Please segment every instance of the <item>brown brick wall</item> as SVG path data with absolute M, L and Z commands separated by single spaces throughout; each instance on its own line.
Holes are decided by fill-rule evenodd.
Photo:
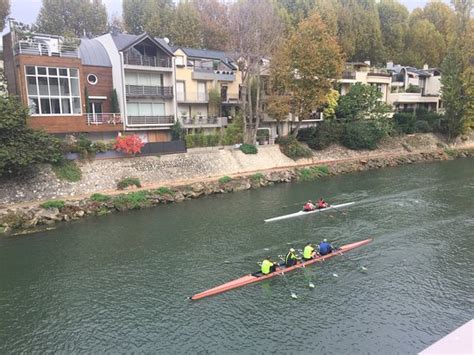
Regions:
M 78 115 L 76 116 L 36 116 L 28 118 L 28 125 L 34 129 L 44 130 L 49 133 L 75 133 L 98 132 L 107 132 L 111 131 L 116 132 L 123 130 L 123 124 L 111 125 L 113 124 L 94 125 L 87 125 L 87 121 L 85 115 Z
M 81 82 L 87 87 L 88 95 L 91 96 L 104 96 L 108 98 L 105 100 L 96 100 L 103 102 L 103 112 L 108 113 L 112 113 L 111 101 L 111 97 L 113 88 L 112 69 L 111 67 L 87 66 L 82 66 L 82 71 Z M 96 85 L 92 85 L 87 81 L 87 77 L 89 74 L 93 74 L 97 76 L 98 80 Z

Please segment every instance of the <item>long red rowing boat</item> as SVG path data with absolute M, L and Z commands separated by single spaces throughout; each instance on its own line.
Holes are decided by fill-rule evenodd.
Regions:
M 274 277 L 306 266 L 314 263 L 321 262 L 330 258 L 370 243 L 373 239 L 367 239 L 361 241 L 341 246 L 338 250 L 324 256 L 319 256 L 311 260 L 299 263 L 291 267 L 277 267 L 275 271 L 269 274 L 260 276 L 252 274 L 249 274 L 229 282 L 194 295 L 189 299 L 194 300 L 198 300 L 210 296 L 218 294 L 237 288 Z

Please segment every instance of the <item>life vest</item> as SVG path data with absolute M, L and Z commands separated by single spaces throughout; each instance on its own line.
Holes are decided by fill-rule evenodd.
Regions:
M 267 274 L 269 274 L 272 266 L 275 265 L 272 262 L 267 259 L 264 259 L 261 265 L 261 272 L 266 275 Z
M 306 245 L 303 251 L 303 258 L 306 259 L 311 259 L 313 256 L 314 248 L 310 245 Z
M 297 258 L 294 252 L 289 251 L 291 252 L 288 252 L 285 258 L 285 264 L 287 265 L 292 264 L 294 265 Z
M 325 204 L 324 200 L 319 200 L 318 203 L 318 207 L 321 208 L 325 208 L 326 206 L 326 202 Z
M 315 207 L 310 203 L 309 202 L 305 204 L 303 209 L 305 210 L 303 211 L 310 211 Z

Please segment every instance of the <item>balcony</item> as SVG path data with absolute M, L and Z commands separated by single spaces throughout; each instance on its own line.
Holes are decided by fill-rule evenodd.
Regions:
M 173 114 L 166 116 L 127 116 L 127 126 L 134 127 L 159 126 L 165 125 L 169 126 L 175 123 Z
M 78 45 L 58 43 L 57 42 L 53 45 L 43 42 L 35 40 L 21 40 L 16 43 L 14 48 L 15 54 L 24 54 L 28 55 L 49 56 L 64 57 L 75 58 L 79 58 Z
M 86 114 L 87 125 L 118 125 L 123 123 L 122 117 L 121 114 L 117 113 L 90 113 Z
M 342 79 L 351 80 L 355 80 L 356 78 L 356 72 L 354 71 L 344 71 L 342 74 Z
M 135 98 L 138 97 L 161 98 L 164 99 L 173 99 L 173 86 L 155 86 L 133 85 L 126 85 L 126 96 Z
M 235 79 L 235 73 L 230 70 L 226 71 L 222 70 L 214 70 L 213 68 L 199 67 L 194 67 L 192 75 L 192 80 L 212 80 L 233 82 Z
M 180 120 L 184 128 L 196 128 L 200 127 L 204 128 L 209 127 L 223 127 L 227 126 L 228 122 L 228 117 L 215 117 L 197 116 L 192 118 L 185 116 L 181 116 Z
M 180 103 L 204 103 L 202 104 L 208 103 L 209 99 L 208 93 L 206 92 L 178 92 L 177 95 L 177 102 Z
M 172 65 L 171 58 L 165 58 L 154 56 L 148 56 L 144 55 L 138 56 L 125 53 L 124 58 L 124 64 L 131 66 L 149 67 L 158 68 L 167 68 L 171 71 Z

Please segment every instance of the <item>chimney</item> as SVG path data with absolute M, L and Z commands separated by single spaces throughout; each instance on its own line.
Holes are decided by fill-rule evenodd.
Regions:
M 428 64 L 425 63 L 423 66 L 423 70 L 428 70 L 429 68 Z
M 367 60 L 363 62 L 369 66 L 371 65 L 371 64 L 370 60 Z
M 393 61 L 388 61 L 386 65 L 386 68 L 389 69 L 393 69 L 394 64 Z

